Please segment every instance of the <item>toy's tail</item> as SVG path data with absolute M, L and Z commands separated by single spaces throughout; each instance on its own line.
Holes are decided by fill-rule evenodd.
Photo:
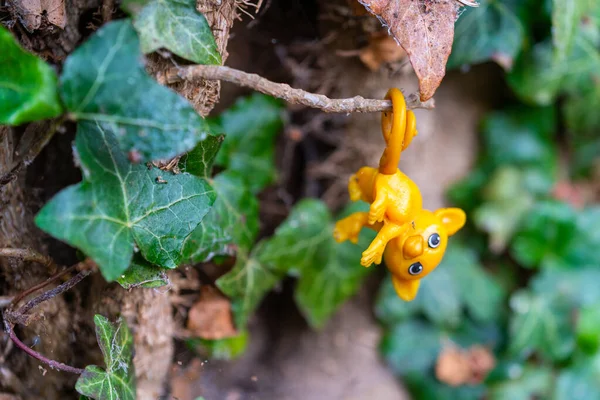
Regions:
M 379 171 L 382 174 L 391 175 L 396 172 L 400 158 L 401 152 L 408 147 L 414 136 L 418 134 L 416 127 L 416 119 L 414 113 L 410 110 L 407 111 L 404 97 L 401 91 L 396 88 L 391 88 L 384 98 L 392 101 L 392 111 L 386 111 L 382 113 L 382 118 L 381 123 L 383 136 L 386 143 L 386 147 L 380 160 Z

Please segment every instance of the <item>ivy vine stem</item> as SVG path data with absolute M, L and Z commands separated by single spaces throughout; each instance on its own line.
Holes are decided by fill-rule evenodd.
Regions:
M 46 364 L 52 368 L 55 369 L 80 375 L 85 371 L 79 368 L 73 367 L 57 361 L 49 359 L 41 354 L 33 350 L 20 340 L 16 335 L 13 330 L 11 325 L 8 321 L 4 320 L 5 331 L 8 333 L 9 337 L 15 345 L 17 347 L 32 357 Z
M 181 81 L 191 81 L 199 79 L 218 80 L 229 82 L 240 86 L 247 87 L 267 95 L 282 99 L 292 104 L 298 104 L 319 109 L 328 113 L 358 113 L 379 112 L 391 110 L 392 106 L 390 100 L 366 99 L 361 96 L 343 99 L 331 99 L 324 95 L 312 93 L 299 89 L 293 88 L 286 84 L 272 82 L 256 74 L 249 73 L 224 66 L 206 65 L 191 65 L 193 66 L 175 67 L 168 69 L 164 77 L 157 77 L 169 83 L 173 83 Z M 420 100 L 418 92 L 407 96 L 406 100 L 408 109 L 433 109 L 435 105 L 433 98 L 424 102 Z

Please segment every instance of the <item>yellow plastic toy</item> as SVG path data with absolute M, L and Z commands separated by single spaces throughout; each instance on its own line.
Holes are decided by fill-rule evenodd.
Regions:
M 442 208 L 433 212 L 423 209 L 421 193 L 415 183 L 398 169 L 401 152 L 406 149 L 417 134 L 415 114 L 407 109 L 404 97 L 400 90 L 394 88 L 389 90 L 385 98 L 392 100 L 392 111 L 382 113 L 382 130 L 386 145 L 378 169 L 370 167 L 362 167 L 350 178 L 348 186 L 349 194 L 352 201 L 362 200 L 371 204 L 369 212 L 357 212 L 339 221 L 335 226 L 334 237 L 337 242 L 348 240 L 357 243 L 359 234 L 364 226 L 379 232 L 376 237 L 362 254 L 361 264 L 368 268 L 372 263 L 380 264 L 383 258 L 392 275 L 393 284 L 399 297 L 408 302 L 416 297 L 421 279 L 433 271 L 441 262 L 447 246 L 448 238 L 464 226 L 466 219 L 464 211 L 458 208 Z

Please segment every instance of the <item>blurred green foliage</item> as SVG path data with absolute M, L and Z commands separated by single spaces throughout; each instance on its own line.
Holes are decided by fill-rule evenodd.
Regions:
M 406 303 L 397 298 L 390 282 L 386 280 L 380 291 L 375 310 L 386 331 L 380 346 L 383 356 L 395 373 L 404 380 L 414 399 L 600 399 L 600 206 L 572 204 L 558 197 L 555 190 L 557 183 L 593 182 L 600 153 L 600 118 L 596 108 L 600 99 L 600 3 L 590 0 L 506 1 L 480 0 L 481 7 L 466 10 L 457 22 L 455 44 L 448 66 L 466 71 L 470 65 L 493 60 L 504 68 L 507 84 L 515 94 L 512 103 L 487 115 L 481 123 L 481 148 L 477 163 L 470 175 L 450 188 L 447 194 L 451 204 L 464 208 L 468 215 L 468 226 L 451 243 L 441 266 L 422 283 L 422 289 L 414 302 Z M 477 384 L 450 385 L 439 380 L 435 370 L 441 355 L 454 345 L 465 350 L 476 345 L 486 346 L 495 355 L 495 367 Z

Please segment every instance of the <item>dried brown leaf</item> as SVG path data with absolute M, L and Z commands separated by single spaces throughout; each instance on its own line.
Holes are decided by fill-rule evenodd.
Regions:
M 211 340 L 217 340 L 237 335 L 234 325 L 231 309 L 231 305 L 229 300 L 218 292 L 214 287 L 204 285 L 201 289 L 201 295 L 198 301 L 192 307 L 189 311 L 187 324 L 187 328 L 193 336 Z
M 451 386 L 474 385 L 481 383 L 495 366 L 496 362 L 494 355 L 485 346 L 475 345 L 467 349 L 461 349 L 455 346 L 451 345 L 444 348 L 437 359 L 435 372 L 437 379 Z
M 388 27 L 393 36 L 405 50 L 419 80 L 421 101 L 426 101 L 432 97 L 445 75 L 447 61 L 451 51 L 454 34 L 454 25 L 460 5 L 456 0 L 357 0 L 362 4 L 372 13 L 378 17 L 384 25 Z

